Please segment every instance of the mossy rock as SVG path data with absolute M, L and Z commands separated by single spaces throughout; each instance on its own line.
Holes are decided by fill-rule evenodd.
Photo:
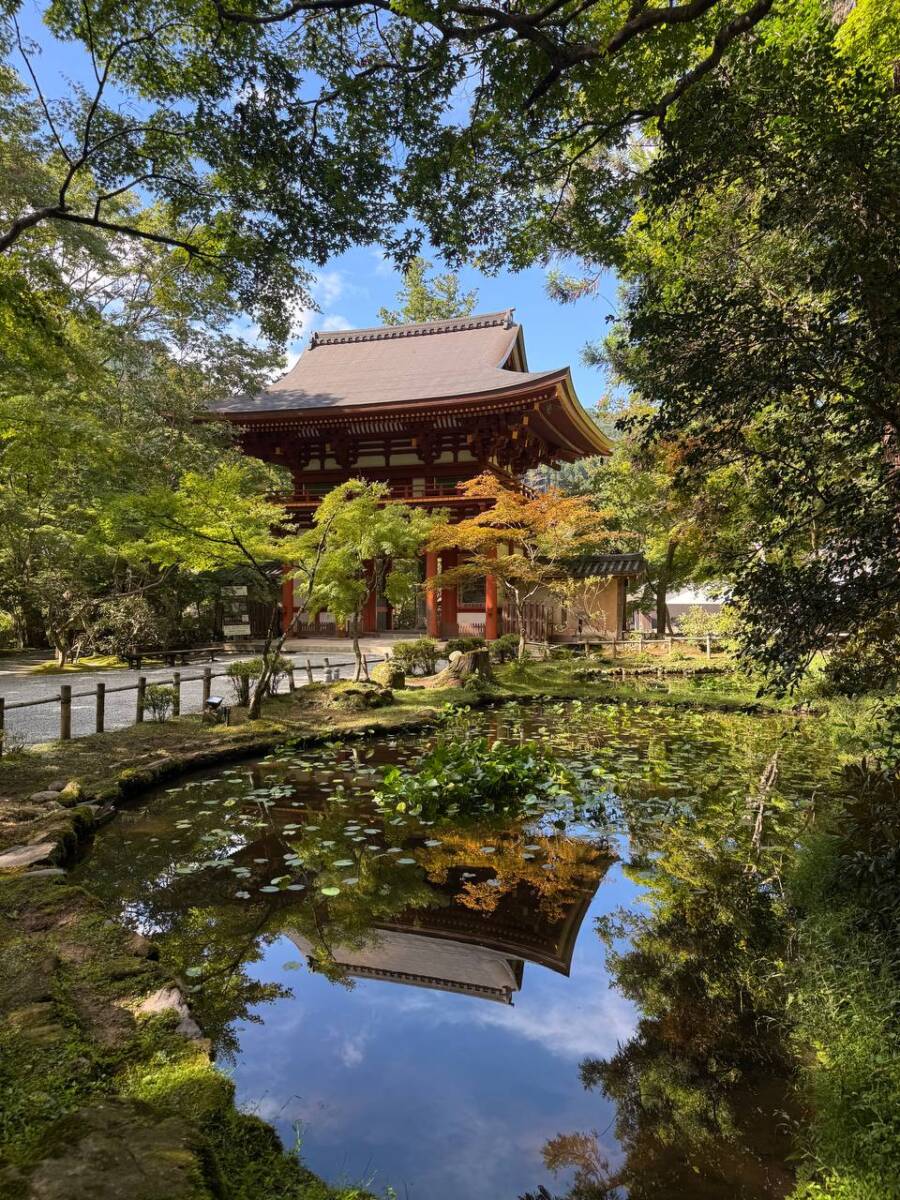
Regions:
M 405 688 L 405 671 L 392 660 L 387 660 L 372 667 L 370 671 L 371 680 L 386 688 L 398 690 Z
M 330 705 L 344 712 L 358 712 L 387 706 L 393 704 L 394 698 L 391 690 L 372 682 L 348 682 L 336 685 L 332 690 L 330 696 Z

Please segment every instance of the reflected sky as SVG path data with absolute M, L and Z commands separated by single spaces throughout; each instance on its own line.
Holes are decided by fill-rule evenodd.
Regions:
M 402 1198 L 501 1200 L 553 1181 L 540 1159 L 544 1141 L 563 1130 L 596 1130 L 609 1160 L 617 1162 L 613 1105 L 600 1094 L 586 1092 L 578 1085 L 578 1060 L 588 1055 L 607 1056 L 632 1034 L 638 1016 L 634 1006 L 609 988 L 602 947 L 593 929 L 594 917 L 632 902 L 637 891 L 614 864 L 594 898 L 577 939 L 569 978 L 531 962 L 525 965 L 522 987 L 509 1006 L 470 996 L 363 979 L 349 991 L 306 969 L 284 969 L 299 960 L 296 946 L 285 936 L 273 944 L 256 970 L 263 981 L 289 982 L 295 996 L 266 1006 L 264 1023 L 240 1025 L 241 1057 L 235 1073 L 239 1103 L 276 1124 L 285 1141 L 292 1141 L 294 1123 L 300 1124 L 304 1159 L 313 1170 L 334 1182 L 368 1181 L 376 1192 L 390 1184 Z

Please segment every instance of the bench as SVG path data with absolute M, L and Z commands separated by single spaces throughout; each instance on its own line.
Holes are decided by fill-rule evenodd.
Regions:
M 162 659 L 166 666 L 186 665 L 194 661 L 203 661 L 214 662 L 216 655 L 224 652 L 224 646 L 220 644 L 212 646 L 183 648 L 133 648 L 122 655 L 131 669 L 140 669 L 145 658 L 151 658 Z

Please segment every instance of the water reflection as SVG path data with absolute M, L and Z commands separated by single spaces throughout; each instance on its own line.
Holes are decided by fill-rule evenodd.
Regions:
M 777 866 L 803 818 L 803 800 L 824 776 L 808 731 L 776 722 L 574 704 L 476 717 L 498 737 L 546 737 L 580 777 L 591 802 L 581 806 L 565 794 L 521 816 L 434 823 L 376 810 L 372 798 L 382 765 L 415 766 L 423 748 L 410 738 L 283 752 L 263 762 L 191 781 L 154 798 L 104 832 L 82 872 L 116 910 L 160 942 L 165 960 L 180 977 L 221 1061 L 232 1064 L 240 1101 L 275 1123 L 289 1145 L 300 1127 L 305 1161 L 332 1182 L 359 1182 L 433 1200 L 503 1200 L 518 1197 L 780 1197 L 788 1190 L 788 1079 L 778 1034 L 780 983 L 760 973 L 782 951 Z M 761 770 L 780 746 L 779 785 L 766 798 L 761 829 L 754 795 Z

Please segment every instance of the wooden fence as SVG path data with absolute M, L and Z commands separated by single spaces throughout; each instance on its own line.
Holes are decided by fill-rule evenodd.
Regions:
M 109 687 L 105 681 L 100 681 L 91 690 L 73 691 L 71 684 L 61 684 L 56 694 L 38 699 L 8 703 L 0 695 L 0 754 L 2 756 L 7 713 L 13 710 L 49 705 L 59 705 L 59 740 L 72 739 L 72 699 L 94 698 L 94 733 L 105 732 L 106 718 L 106 697 L 112 693 L 135 692 L 134 725 L 144 722 L 147 705 L 146 694 L 148 683 L 146 675 L 140 675 L 135 683 Z M 229 677 L 227 670 L 214 671 L 208 666 L 200 675 L 185 675 L 175 670 L 170 677 L 153 678 L 152 686 L 168 686 L 173 688 L 172 716 L 180 716 L 182 707 L 182 684 L 201 681 L 201 712 L 205 711 L 211 695 L 212 679 Z M 322 671 L 324 681 L 334 681 L 342 667 L 356 666 L 355 659 L 332 662 L 324 655 L 322 663 L 314 666 L 309 658 L 305 659 L 303 666 L 308 684 L 315 683 L 315 671 Z M 286 672 L 288 693 L 298 690 L 295 675 L 300 666 L 296 663 Z M 383 657 L 363 655 L 366 676 L 370 665 L 383 661 Z

